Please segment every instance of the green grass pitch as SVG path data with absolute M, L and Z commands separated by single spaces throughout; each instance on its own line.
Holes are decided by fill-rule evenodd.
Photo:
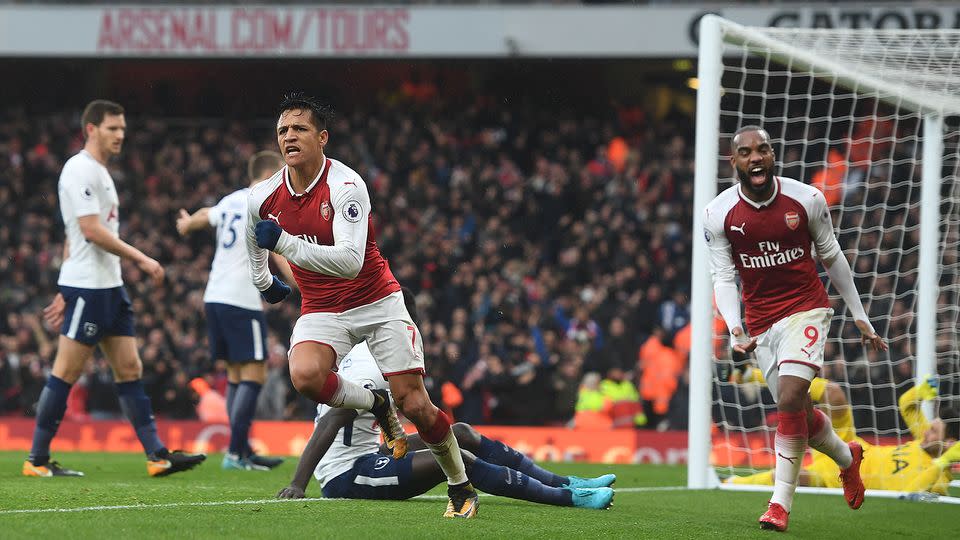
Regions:
M 682 485 L 686 481 L 683 467 L 640 465 L 547 464 L 549 468 L 561 474 L 594 475 L 614 471 L 618 476 L 614 506 L 606 511 L 551 507 L 491 496 L 482 496 L 479 516 L 474 521 L 441 519 L 445 504 L 444 491 L 438 488 L 423 498 L 400 502 L 311 500 L 274 502 L 273 495 L 288 482 L 295 465 L 293 458 L 271 472 L 221 471 L 219 455 L 212 455 L 198 469 L 164 478 L 147 477 L 143 455 L 117 454 L 61 453 L 55 455 L 65 466 L 85 471 L 86 478 L 37 479 L 19 475 L 25 453 L 0 452 L 0 538 L 110 539 L 169 538 L 268 538 L 361 540 L 411 538 L 511 538 L 571 539 L 590 538 L 740 538 L 769 537 L 777 533 L 759 530 L 756 520 L 764 509 L 767 493 L 634 489 Z M 850 511 L 840 496 L 798 495 L 787 535 L 798 538 L 832 538 L 951 537 L 954 533 L 960 511 L 957 506 L 868 498 L 860 511 Z M 320 498 L 318 485 L 312 483 L 306 495 Z

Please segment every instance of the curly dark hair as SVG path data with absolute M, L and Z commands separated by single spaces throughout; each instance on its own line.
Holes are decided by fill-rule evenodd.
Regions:
M 317 99 L 300 92 L 290 92 L 285 95 L 279 105 L 277 112 L 278 116 L 287 111 L 297 109 L 312 111 L 312 120 L 315 127 L 320 131 L 327 129 L 328 123 L 332 122 L 334 115 L 332 108 L 328 105 L 320 103 Z

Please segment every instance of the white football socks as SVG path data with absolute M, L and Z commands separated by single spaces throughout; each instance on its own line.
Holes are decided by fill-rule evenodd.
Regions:
M 805 411 L 798 412 L 778 412 L 778 427 L 775 438 L 776 463 L 774 477 L 774 490 L 770 502 L 780 504 L 788 513 L 791 508 L 807 444 L 808 431 Z
M 440 442 L 435 444 L 424 442 L 431 451 L 443 471 L 447 477 L 449 485 L 456 485 L 468 482 L 464 464 L 458 442 L 453 433 L 452 429 L 448 429 L 447 434 Z
M 809 437 L 808 443 L 810 447 L 826 455 L 835 461 L 841 469 L 845 469 L 851 465 L 853 457 L 847 443 L 840 438 L 833 429 L 830 421 L 822 411 L 815 409 L 814 414 L 820 416 L 821 428 L 818 433 L 811 433 Z
M 770 502 L 781 504 L 788 513 L 790 511 L 802 465 L 806 444 L 802 438 L 784 436 L 778 432 L 775 437 L 776 463 L 774 478 L 774 490 Z
M 338 379 L 338 387 L 329 401 L 328 405 L 332 407 L 368 410 L 373 407 L 375 400 L 374 394 L 368 389 L 337 375 Z

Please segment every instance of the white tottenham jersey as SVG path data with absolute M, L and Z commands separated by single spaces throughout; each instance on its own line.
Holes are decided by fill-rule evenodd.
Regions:
M 209 210 L 209 224 L 217 228 L 216 241 L 216 249 L 204 297 L 204 302 L 225 304 L 251 310 L 263 310 L 260 294 L 251 281 L 250 262 L 244 236 L 246 231 L 248 215 L 247 200 L 250 189 L 244 188 L 226 196 Z
M 98 215 L 101 222 L 115 237 L 119 237 L 119 201 L 114 182 L 107 169 L 84 150 L 69 159 L 63 167 L 58 184 L 58 193 L 61 212 L 66 232 L 66 241 L 69 247 L 69 256 L 61 268 L 57 285 L 90 289 L 106 289 L 122 286 L 120 257 L 104 250 L 92 242 L 87 241 L 80 228 L 78 218 L 90 215 Z
M 373 413 L 365 410 L 357 410 L 361 414 L 339 431 L 334 441 L 316 467 L 314 475 L 323 487 L 327 482 L 350 469 L 358 457 L 377 452 L 380 444 L 380 431 Z M 338 373 L 340 377 L 370 389 L 387 389 L 388 387 L 365 341 L 356 345 L 341 361 Z M 320 404 L 317 409 L 318 413 L 316 422 L 332 409 L 328 405 Z

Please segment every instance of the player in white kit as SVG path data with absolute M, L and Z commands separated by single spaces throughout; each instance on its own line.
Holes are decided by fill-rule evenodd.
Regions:
M 113 102 L 98 100 L 88 104 L 81 117 L 86 139 L 84 149 L 65 163 L 58 185 L 58 195 L 66 233 L 63 262 L 58 281 L 60 292 L 44 311 L 45 320 L 53 327 L 60 327 L 58 349 L 50 375 L 37 403 L 36 423 L 31 452 L 22 469 L 23 475 L 36 477 L 83 476 L 80 472 L 67 469 L 50 460 L 50 446 L 65 412 L 68 394 L 98 345 L 113 369 L 121 408 L 132 424 L 147 455 L 147 471 L 152 476 L 163 476 L 192 468 L 204 460 L 204 455 L 169 451 L 159 439 L 150 401 L 141 382 L 142 363 L 137 350 L 131 304 L 121 277 L 120 258 L 131 260 L 159 286 L 163 284 L 164 270 L 158 262 L 119 238 L 119 200 L 114 183 L 105 164 L 120 152 L 126 129 L 123 107 Z
M 839 464 L 844 495 L 850 508 L 857 509 L 863 503 L 864 489 L 859 470 L 863 452 L 858 442 L 845 443 L 833 430 L 830 421 L 823 412 L 813 408 L 809 393 L 810 382 L 822 367 L 824 346 L 833 313 L 817 270 L 813 249 L 853 316 L 865 345 L 881 350 L 888 349 L 871 325 L 862 305 L 849 266 L 834 235 L 831 217 L 823 194 L 815 188 L 792 179 L 774 176 L 775 156 L 768 133 L 758 126 L 744 126 L 736 132 L 731 142 L 731 162 L 739 182 L 716 197 L 705 209 L 704 221 L 717 306 L 728 327 L 734 350 L 743 353 L 754 351 L 778 408 L 778 425 L 775 441 L 776 460 L 774 492 L 766 511 L 759 520 L 762 528 L 785 531 L 807 443 Z M 740 319 L 740 300 L 735 279 L 740 276 L 748 337 Z
M 249 434 L 261 388 L 266 379 L 266 359 L 267 328 L 260 294 L 250 281 L 249 258 L 244 239 L 247 223 L 247 199 L 251 187 L 273 175 L 283 164 L 282 158 L 277 152 L 263 151 L 250 157 L 247 168 L 250 186 L 236 191 L 221 199 L 215 206 L 202 208 L 191 214 L 181 208 L 175 224 L 181 236 L 209 227 L 216 227 L 216 249 L 204 296 L 211 360 L 227 361 L 228 386 L 226 400 L 231 429 L 229 448 L 221 464 L 224 469 L 249 470 L 268 470 L 281 464 L 283 459 L 256 455 L 249 443 Z M 282 257 L 274 255 L 273 260 L 286 276 L 290 269 Z

